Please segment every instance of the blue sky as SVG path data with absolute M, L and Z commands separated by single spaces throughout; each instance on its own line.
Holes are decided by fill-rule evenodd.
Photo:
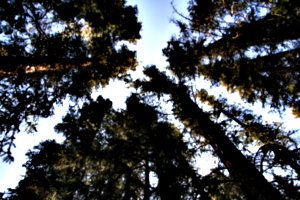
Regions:
M 174 34 L 178 33 L 178 30 L 174 24 L 170 23 L 170 20 L 174 15 L 170 0 L 128 0 L 128 4 L 133 5 L 138 5 L 139 15 L 138 13 L 138 18 L 142 23 L 142 32 L 141 30 L 142 39 L 135 45 L 129 45 L 130 49 L 134 49 L 137 50 L 137 58 L 140 63 L 136 71 L 132 76 L 134 79 L 142 77 L 143 66 L 154 64 L 162 69 L 168 65 L 166 58 L 162 56 L 162 49 L 167 46 L 167 42 Z M 58 134 L 54 133 L 53 128 L 56 124 L 60 122 L 62 117 L 66 112 L 68 108 L 68 102 L 65 102 L 65 106 L 56 107 L 55 112 L 55 116 L 47 119 L 41 119 L 39 122 L 38 132 L 32 135 L 21 133 L 16 136 L 16 144 L 17 148 L 13 150 L 13 154 L 15 157 L 15 162 L 11 164 L 0 163 L 0 192 L 3 192 L 7 188 L 16 186 L 22 175 L 25 175 L 25 168 L 20 167 L 26 162 L 25 153 L 34 146 L 38 144 L 42 140 L 53 138 L 57 138 L 57 141 L 62 141 L 63 138 Z M 109 85 L 103 90 L 100 90 L 93 95 L 95 97 L 100 94 L 106 98 L 110 98 L 113 102 L 114 108 L 124 107 L 126 98 L 132 90 L 125 89 L 123 83 L 118 81 L 111 81 Z M 287 125 L 290 128 L 300 128 L 299 120 L 294 119 L 293 115 L 286 115 L 282 120 L 276 115 L 268 115 L 268 110 L 261 109 L 261 105 L 257 104 L 256 107 L 256 113 L 267 115 L 266 120 L 271 121 L 281 121 L 288 122 Z M 179 12 L 187 15 L 186 9 L 188 1 L 174 0 L 174 4 Z M 198 89 L 204 87 L 208 88 L 209 84 L 202 82 L 197 82 Z M 218 94 L 222 92 L 226 93 L 226 89 L 215 89 L 213 93 Z M 235 100 L 239 99 L 236 94 L 230 95 L 231 99 Z M 204 157 L 203 159 L 209 159 Z

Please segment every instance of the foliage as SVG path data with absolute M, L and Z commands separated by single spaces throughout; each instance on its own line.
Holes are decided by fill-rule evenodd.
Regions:
M 67 97 L 76 100 L 80 98 L 89 99 L 93 89 L 107 84 L 112 77 L 121 79 L 127 76 L 126 71 L 135 69 L 137 62 L 135 58 L 135 52 L 130 50 L 124 45 L 117 50 L 116 43 L 126 40 L 132 42 L 140 38 L 139 32 L 141 25 L 137 20 L 137 7 L 125 6 L 125 1 L 120 0 L 110 1 L 90 1 L 72 0 L 68 1 L 52 0 L 47 1 L 17 0 L 15 1 L 1 1 L 0 12 L 1 24 L 0 28 L 1 38 L 0 73 L 1 87 L 0 106 L 1 111 L 0 116 L 1 121 L 7 121 L 0 126 L 1 137 L 0 146 L 0 155 L 4 156 L 4 160 L 9 162 L 13 160 L 11 149 L 16 133 L 20 131 L 19 127 L 21 123 L 27 124 L 29 130 L 35 130 L 34 123 L 39 117 L 48 117 L 53 115 L 53 105 L 60 102 Z
M 27 173 L 16 189 L 10 189 L 8 199 L 21 199 L 25 195 L 34 199 L 228 199 L 259 199 L 264 200 L 299 199 L 299 148 L 294 135 L 297 130 L 286 130 L 283 124 L 265 122 L 263 118 L 244 105 L 231 103 L 224 97 L 211 95 L 207 89 L 190 87 L 189 83 L 195 83 L 202 77 L 210 81 L 213 87 L 226 87 L 229 92 L 238 92 L 245 104 L 259 102 L 281 112 L 287 107 L 292 107 L 295 116 L 299 116 L 299 33 L 300 5 L 297 0 L 280 0 L 276 1 L 252 0 L 190 0 L 188 10 L 191 16 L 180 15 L 182 20 L 172 20 L 180 27 L 180 36 L 172 37 L 163 51 L 169 63 L 167 70 L 173 72 L 171 76 L 151 65 L 144 68 L 145 77 L 134 81 L 126 79 L 137 91 L 126 100 L 126 110 L 113 110 L 111 101 L 100 96 L 95 101 L 90 95 L 92 88 L 108 83 L 109 78 L 125 78 L 127 70 L 135 67 L 134 53 L 123 46 L 119 52 L 113 48 L 117 41 L 123 40 L 134 41 L 139 38 L 140 25 L 136 18 L 136 8 L 125 6 L 123 1 L 79 1 L 38 3 L 22 1 L 32 19 L 47 11 L 48 5 L 54 18 L 63 23 L 64 29 L 46 37 L 47 32 L 25 30 L 22 34 L 16 34 L 22 26 L 12 21 L 13 17 L 5 19 L 14 29 L 4 26 L 5 33 L 16 39 L 12 44 L 9 39 L 1 47 L 1 59 L 10 59 L 12 55 L 20 57 L 21 68 L 12 63 L 10 68 L 3 68 L 3 97 L 1 101 L 3 117 L 10 119 L 5 113 L 13 114 L 14 120 L 2 125 L 8 139 L 7 131 L 18 130 L 20 122 L 30 116 L 49 117 L 52 106 L 68 95 L 74 99 L 85 98 L 85 104 L 70 107 L 69 112 L 55 128 L 67 138 L 61 145 L 53 141 L 45 141 L 27 153 L 29 159 L 25 165 Z M 219 159 L 209 174 L 202 174 L 194 165 L 196 160 L 206 153 Z M 27 58 L 37 67 L 45 62 L 49 68 L 30 73 L 25 67 Z M 71 43 L 53 51 L 46 46 L 60 39 Z M 30 44 L 30 52 L 22 41 L 26 34 L 35 39 Z M 72 7 L 74 15 L 67 16 L 62 10 L 66 7 Z M 13 43 L 24 46 L 19 56 Z M 172 110 L 164 109 L 164 102 L 172 102 Z M 25 95 L 29 100 L 23 104 L 19 103 Z M 19 7 L 12 2 L 2 5 Z M 12 88 L 17 88 L 15 92 L 4 93 Z M 47 24 L 47 20 L 41 18 L 39 22 Z M 54 56 L 54 70 L 50 62 Z M 36 23 L 28 19 L 25 23 Z M 27 19 L 25 14 L 19 19 Z M 207 164 L 200 162 L 200 167 Z
M 151 107 L 142 103 L 135 94 L 127 99 L 127 110 L 118 112 L 111 109 L 111 102 L 99 96 L 97 101 L 86 103 L 77 112 L 73 109 L 64 117 L 63 122 L 56 126 L 56 130 L 65 134 L 67 140 L 62 144 L 58 144 L 54 141 L 46 141 L 35 147 L 38 151 L 31 151 L 27 153 L 29 160 L 24 166 L 28 170 L 25 177 L 16 189 L 10 190 L 12 199 L 18 199 L 30 193 L 34 199 L 139 199 L 142 195 L 159 196 L 163 199 L 177 199 L 183 196 L 187 198 L 205 192 L 195 186 L 195 179 L 191 182 L 189 178 L 194 179 L 195 173 L 188 162 L 193 154 L 182 140 L 182 136 L 177 128 L 166 122 L 157 122 L 158 113 Z M 150 173 L 155 174 L 158 182 L 155 187 L 150 185 Z M 147 115 L 140 116 L 140 111 L 149 113 Z M 87 113 L 90 117 L 86 117 Z
M 231 92 L 239 92 L 242 98 L 251 103 L 260 101 L 264 104 L 269 104 L 273 107 L 278 109 L 282 106 L 290 106 L 297 110 L 297 103 L 299 96 L 299 72 L 299 32 L 296 27 L 299 26 L 299 2 L 293 0 L 273 2 L 256 0 L 248 1 L 241 0 L 215 1 L 205 0 L 201 1 L 193 0 L 189 3 L 190 18 L 187 18 L 189 25 L 179 21 L 175 21 L 181 29 L 182 36 L 178 38 L 173 38 L 168 42 L 168 47 L 163 50 L 170 63 L 169 69 L 180 78 L 188 77 L 192 78 L 198 75 L 202 76 L 211 81 L 215 85 L 221 85 L 227 88 Z

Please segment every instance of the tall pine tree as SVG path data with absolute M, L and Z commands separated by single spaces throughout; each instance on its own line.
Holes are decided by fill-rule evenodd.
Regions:
M 163 199 L 197 198 L 200 194 L 203 199 L 208 199 L 208 195 L 200 177 L 192 167 L 191 157 L 194 153 L 183 140 L 180 130 L 170 123 L 162 121 L 158 122 L 159 113 L 152 107 L 142 102 L 142 98 L 134 94 L 127 101 L 127 110 L 115 111 L 111 109 L 111 102 L 99 96 L 97 100 L 86 103 L 78 110 L 71 108 L 68 114 L 64 117 L 63 122 L 56 126 L 56 130 L 63 133 L 67 140 L 62 144 L 58 144 L 54 141 L 46 141 L 35 147 L 36 151 L 31 151 L 27 153 L 29 160 L 24 166 L 27 170 L 24 178 L 16 189 L 10 189 L 9 199 L 23 199 L 24 197 L 32 199 L 139 199 L 143 196 L 145 200 L 159 197 Z M 157 175 L 154 182 L 152 174 Z
M 137 64 L 134 51 L 130 51 L 125 44 L 117 50 L 116 45 L 119 41 L 134 42 L 141 37 L 139 33 L 141 25 L 137 20 L 137 7 L 125 6 L 125 0 L 91 1 L 72 0 L 68 1 L 52 0 L 47 1 L 23 0 L 15 1 L 1 1 L 0 10 L 0 19 L 1 23 L 0 30 L 1 35 L 0 52 L 0 74 L 1 86 L 0 107 L 1 111 L 0 116 L 1 121 L 0 130 L 1 135 L 0 144 L 0 156 L 4 156 L 5 161 L 12 161 L 11 149 L 15 135 L 19 130 L 20 124 L 25 123 L 30 131 L 36 130 L 35 121 L 40 117 L 48 117 L 53 115 L 53 105 L 61 102 L 67 97 L 76 100 L 80 98 L 89 99 L 92 91 L 95 87 L 105 86 L 111 78 L 125 78 L 128 70 L 134 70 Z
M 299 3 L 295 1 L 229 1 L 191 0 L 189 4 L 190 17 L 183 16 L 179 13 L 187 22 L 174 20 L 179 27 L 181 32 L 179 37 L 172 37 L 163 52 L 169 62 L 169 67 L 179 82 L 172 81 L 154 67 L 148 67 L 144 72 L 150 77 L 150 81 L 136 81 L 136 87 L 141 86 L 144 92 L 155 92 L 160 96 L 164 94 L 170 94 L 174 113 L 197 137 L 203 138 L 212 148 L 232 177 L 240 186 L 246 199 L 283 199 L 278 192 L 262 175 L 264 171 L 263 164 L 267 164 L 267 168 L 271 169 L 277 166 L 285 170 L 287 166 L 297 173 L 299 165 L 299 154 L 297 144 L 290 136 L 293 132 L 283 132 L 279 125 L 263 124 L 261 120 L 247 111 L 235 106 L 228 106 L 223 99 L 217 100 L 204 90 L 194 93 L 184 84 L 188 81 L 197 81 L 200 76 L 212 82 L 212 86 L 225 86 L 229 92 L 239 92 L 240 96 L 249 103 L 261 101 L 264 106 L 269 106 L 280 111 L 288 106 L 293 108 L 293 112 L 297 117 L 299 96 L 298 85 L 299 74 L 298 63 L 298 56 L 299 30 L 295 27 L 299 26 Z M 298 198 L 297 187 L 294 183 L 294 178 L 299 179 L 299 175 L 294 176 L 290 174 L 284 178 L 275 174 L 273 178 L 276 186 L 288 198 Z M 246 158 L 238 148 L 242 144 L 244 149 L 248 142 L 258 141 L 262 145 L 255 157 Z M 212 107 L 212 114 L 204 112 L 193 100 L 192 96 L 199 97 L 202 102 L 209 103 Z M 260 173 L 253 163 L 259 160 Z M 226 118 L 222 122 L 218 122 L 220 115 Z M 232 130 L 233 125 L 230 121 L 238 125 Z M 284 181 L 287 187 L 281 187 Z

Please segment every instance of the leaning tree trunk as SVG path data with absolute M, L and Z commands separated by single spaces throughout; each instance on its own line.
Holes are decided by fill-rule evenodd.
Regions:
M 202 111 L 195 102 L 193 102 L 186 91 L 184 86 L 179 86 L 179 88 L 174 89 L 171 94 L 176 107 L 180 108 L 178 114 L 181 120 L 186 122 L 189 127 L 193 129 L 195 133 L 202 136 L 207 140 L 230 173 L 233 178 L 239 182 L 246 198 L 250 200 L 256 199 L 265 200 L 283 199 L 278 191 L 272 187 L 272 186 L 265 178 L 255 167 L 236 147 L 225 134 L 221 127 L 211 121 L 207 114 Z
M 275 189 L 255 167 L 236 147 L 229 139 L 219 125 L 215 124 L 203 110 L 199 108 L 197 104 L 190 98 L 185 85 L 172 83 L 166 76 L 165 74 L 161 73 L 155 68 L 152 67 L 145 71 L 145 74 L 151 77 L 151 82 L 136 83 L 141 85 L 144 91 L 153 91 L 153 92 L 169 94 L 172 96 L 172 102 L 173 100 L 176 115 L 196 134 L 205 138 L 206 140 L 212 147 L 233 178 L 240 183 L 241 188 L 247 200 L 251 200 L 255 199 L 260 200 L 278 200 L 283 199 L 282 195 Z

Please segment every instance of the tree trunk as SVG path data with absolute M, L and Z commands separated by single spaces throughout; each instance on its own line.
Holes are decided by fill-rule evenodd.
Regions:
M 83 59 L 79 58 L 56 58 L 50 57 L 36 58 L 22 57 L 4 56 L 0 56 L 0 75 L 11 75 L 19 73 L 20 71 L 24 73 L 32 73 L 44 71 L 54 71 L 68 69 L 72 69 L 78 67 L 86 67 L 92 64 L 92 59 L 88 58 Z
M 283 200 L 282 196 L 265 178 L 255 167 L 236 147 L 229 139 L 219 125 L 215 124 L 203 110 L 199 108 L 197 104 L 191 99 L 186 86 L 182 83 L 176 84 L 171 81 L 164 73 L 159 72 L 155 66 L 147 68 L 144 72 L 145 74 L 150 77 L 151 82 L 136 82 L 137 87 L 141 86 L 144 92 L 148 91 L 152 92 L 170 94 L 172 97 L 174 114 L 188 127 L 193 131 L 195 135 L 203 136 L 212 147 L 224 165 L 228 170 L 230 174 L 240 185 L 246 199 L 251 200 L 255 199 L 260 200 Z
M 145 162 L 145 177 L 144 192 L 144 200 L 149 200 L 150 198 L 150 180 L 149 176 L 150 174 L 149 163 L 149 159 L 147 155 Z
M 208 196 L 208 193 L 204 190 L 205 186 L 200 180 L 197 176 L 196 170 L 195 170 L 191 167 L 189 163 L 184 156 L 183 156 L 182 153 L 178 154 L 180 161 L 180 162 L 183 167 L 185 171 L 186 175 L 192 179 L 192 184 L 197 190 L 197 194 L 198 192 L 201 196 L 201 200 L 208 200 L 212 199 Z
M 177 108 L 176 113 L 181 120 L 184 121 L 186 125 L 194 131 L 194 133 L 203 136 L 207 140 L 230 173 L 233 178 L 239 182 L 246 198 L 250 200 L 256 199 L 261 200 L 268 200 L 283 199 L 281 195 L 265 178 L 255 167 L 234 145 L 225 134 L 225 132 L 218 125 L 211 121 L 207 114 L 202 111 L 195 102 L 193 102 L 188 93 L 186 86 L 182 85 L 177 86 L 173 83 L 170 92 L 175 108 Z

